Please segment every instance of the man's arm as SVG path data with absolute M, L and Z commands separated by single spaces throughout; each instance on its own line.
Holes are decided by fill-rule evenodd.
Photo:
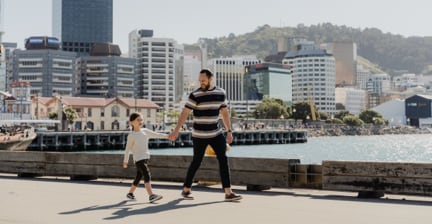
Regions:
M 227 130 L 227 139 L 226 139 L 228 144 L 231 144 L 233 140 L 232 130 L 231 126 L 230 117 L 229 111 L 227 107 L 222 107 L 221 110 L 222 119 L 226 130 Z
M 172 132 L 172 133 L 169 134 L 168 137 L 169 140 L 174 141 L 177 139 L 179 131 L 182 126 L 185 122 L 191 110 L 191 109 L 188 108 L 186 106 L 182 111 L 179 117 L 179 119 L 176 125 L 176 126 Z

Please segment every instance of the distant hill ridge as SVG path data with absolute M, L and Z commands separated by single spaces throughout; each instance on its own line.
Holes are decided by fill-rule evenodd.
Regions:
M 379 66 L 381 70 L 392 75 L 402 73 L 400 72 L 423 74 L 432 73 L 426 69 L 432 64 L 432 37 L 406 37 L 389 33 L 384 33 L 380 30 L 376 28 L 369 28 L 361 29 L 334 25 L 330 23 L 324 23 L 316 25 L 306 26 L 300 24 L 296 27 L 272 27 L 268 25 L 264 25 L 259 27 L 253 32 L 242 34 L 237 36 L 231 33 L 228 36 L 215 38 L 202 38 L 207 45 L 209 58 L 220 57 L 229 57 L 233 55 L 248 55 L 253 54 L 262 59 L 266 56 L 277 53 L 278 45 L 278 39 L 282 37 L 287 39 L 295 37 L 304 37 L 318 44 L 339 41 L 352 41 L 356 43 L 358 55 Z M 198 44 L 184 46 L 186 49 L 198 48 Z

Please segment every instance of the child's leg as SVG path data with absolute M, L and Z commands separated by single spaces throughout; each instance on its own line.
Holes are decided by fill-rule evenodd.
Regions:
M 152 187 L 150 182 L 145 182 L 144 185 L 148 195 L 151 196 L 149 195 L 153 195 Z
M 136 165 L 136 176 L 130 188 L 129 193 L 134 193 L 134 192 L 136 189 L 139 183 L 143 176 L 142 171 L 141 172 L 139 165 L 138 167 L 138 162 Z

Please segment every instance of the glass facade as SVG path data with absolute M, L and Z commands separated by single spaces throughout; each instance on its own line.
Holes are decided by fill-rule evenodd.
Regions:
M 292 100 L 292 78 L 291 73 L 288 67 L 283 67 L 283 65 L 277 64 L 263 63 L 265 64 L 258 64 L 249 66 L 246 68 L 245 83 L 246 84 L 245 93 L 247 100 L 261 100 L 266 97 L 280 99 L 286 103 L 291 104 Z
M 88 55 L 93 43 L 101 43 L 112 42 L 113 30 L 113 0 L 53 0 L 53 35 L 61 40 L 63 50 L 76 52 L 80 55 Z

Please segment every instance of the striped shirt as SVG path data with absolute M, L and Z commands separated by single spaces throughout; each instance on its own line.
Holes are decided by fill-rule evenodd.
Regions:
M 217 136 L 222 133 L 222 129 L 218 125 L 220 109 L 226 107 L 227 107 L 227 100 L 225 90 L 221 88 L 217 87 L 213 87 L 211 90 L 204 91 L 200 88 L 192 92 L 189 96 L 189 98 L 185 105 L 186 108 L 193 110 L 193 124 L 192 137 L 201 138 L 212 138 Z

